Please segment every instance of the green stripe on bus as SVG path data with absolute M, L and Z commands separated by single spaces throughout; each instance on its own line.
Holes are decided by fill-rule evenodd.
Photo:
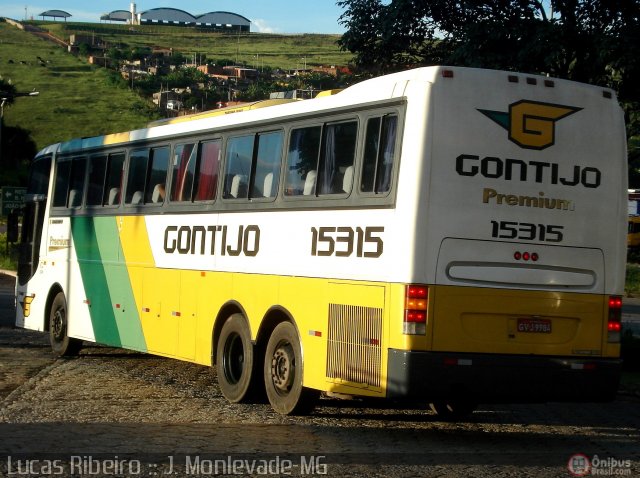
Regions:
M 140 317 L 139 310 L 136 304 L 129 274 L 124 259 L 124 255 L 118 233 L 117 218 L 111 217 L 95 217 L 94 224 L 98 246 L 103 261 L 109 294 L 113 303 L 115 299 L 121 307 L 114 310 L 112 302 L 111 310 L 114 315 L 122 345 L 127 348 L 146 352 L 147 348 Z
M 93 218 L 87 217 L 74 217 L 71 222 L 72 236 L 86 296 L 90 303 L 89 309 L 96 342 L 119 347 L 122 345 L 113 309 L 105 271 L 103 261 L 109 258 L 102 258 L 98 243 L 97 236 Z

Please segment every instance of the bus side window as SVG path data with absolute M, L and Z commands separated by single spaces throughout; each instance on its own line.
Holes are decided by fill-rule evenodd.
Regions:
M 173 158 L 172 181 L 170 200 L 176 202 L 191 201 L 196 168 L 197 154 L 197 148 L 195 143 L 190 143 L 186 144 L 180 144 L 175 147 Z
M 314 126 L 303 128 L 293 129 L 290 136 L 289 144 L 286 163 L 285 196 L 311 195 L 315 194 L 317 164 L 320 148 L 321 126 Z
M 365 141 L 365 146 L 360 187 L 360 192 L 373 193 L 385 193 L 390 190 L 395 152 L 396 135 L 397 127 L 397 115 L 386 115 L 381 118 L 379 117 L 368 119 Z
M 195 201 L 205 201 L 214 200 L 216 196 L 219 170 L 220 164 L 221 144 L 221 140 L 205 141 L 200 144 L 200 155 L 196 177 L 196 188 Z
M 170 152 L 170 147 L 160 147 L 151 149 L 151 154 L 149 164 L 148 180 L 146 184 L 145 193 L 145 204 L 150 203 L 163 203 L 165 198 L 165 191 L 167 174 Z
M 149 148 L 140 149 L 132 151 L 129 156 L 129 161 L 125 204 L 138 204 L 142 202 L 142 199 L 144 190 L 147 171 L 147 164 L 150 152 Z
M 276 196 L 278 188 L 282 153 L 283 136 L 282 132 L 270 132 L 266 133 L 258 134 L 257 140 L 258 144 L 255 165 L 255 169 L 253 173 L 251 198 L 272 198 Z
M 120 204 L 125 156 L 122 152 L 109 155 L 106 174 L 106 179 L 102 204 L 112 206 Z
M 107 156 L 105 155 L 91 157 L 88 163 L 88 181 L 86 202 L 87 206 L 101 206 L 104 194 L 104 184 L 107 165 Z
M 78 157 L 73 159 L 69 184 L 69 194 L 67 207 L 73 208 L 81 206 L 83 196 L 85 181 L 85 173 L 87 160 L 86 157 Z
M 318 177 L 318 184 L 316 189 L 319 195 L 328 194 L 342 194 L 351 192 L 353 173 L 352 175 L 357 136 L 357 121 L 350 121 L 345 123 L 327 124 L 324 130 L 323 148 Z
M 56 162 L 56 175 L 53 196 L 52 207 L 66 207 L 67 196 L 69 187 L 69 179 L 71 171 L 71 160 L 66 160 L 62 161 Z
M 254 135 L 248 135 L 228 139 L 227 147 L 226 160 L 224 177 L 225 179 L 223 197 L 229 199 L 247 199 L 249 191 L 248 186 L 252 162 Z

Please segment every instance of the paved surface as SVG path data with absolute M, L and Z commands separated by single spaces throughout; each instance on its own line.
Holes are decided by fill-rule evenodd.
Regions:
M 457 423 L 443 422 L 425 408 L 383 408 L 371 403 L 323 398 L 314 414 L 308 417 L 281 417 L 263 403 L 229 405 L 221 395 L 211 368 L 121 350 L 92 346 L 85 347 L 78 358 L 65 360 L 51 358 L 46 335 L 10 327 L 0 327 L 0 476 L 38 476 L 60 470 L 59 476 L 154 476 L 271 475 L 479 477 L 570 477 L 567 465 L 573 455 L 581 453 L 591 459 L 599 476 L 640 476 L 640 403 L 634 395 L 623 394 L 612 404 L 552 404 L 483 406 L 466 421 Z M 113 473 L 113 459 L 119 464 Z

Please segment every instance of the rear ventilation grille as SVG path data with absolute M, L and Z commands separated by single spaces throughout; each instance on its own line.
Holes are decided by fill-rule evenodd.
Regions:
M 329 304 L 329 322 L 327 359 L 327 377 L 355 383 L 378 387 L 380 386 L 382 327 L 382 309 L 366 307 L 335 304 Z

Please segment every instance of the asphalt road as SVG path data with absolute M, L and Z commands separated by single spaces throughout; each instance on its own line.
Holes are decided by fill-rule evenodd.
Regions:
M 123 350 L 87 345 L 76 359 L 52 358 L 45 334 L 0 325 L 0 476 L 53 476 L 59 470 L 58 476 L 183 476 L 244 475 L 378 477 L 571 477 L 570 469 L 591 476 L 640 476 L 640 401 L 636 395 L 622 392 L 613 404 L 562 404 L 482 405 L 469 419 L 455 423 L 443 422 L 425 407 L 405 407 L 324 397 L 310 417 L 282 417 L 265 403 L 229 404 L 218 389 L 214 372 L 208 367 Z M 12 317 L 11 279 L 0 277 L 0 318 Z M 590 470 L 576 468 L 583 463 L 591 464 Z

